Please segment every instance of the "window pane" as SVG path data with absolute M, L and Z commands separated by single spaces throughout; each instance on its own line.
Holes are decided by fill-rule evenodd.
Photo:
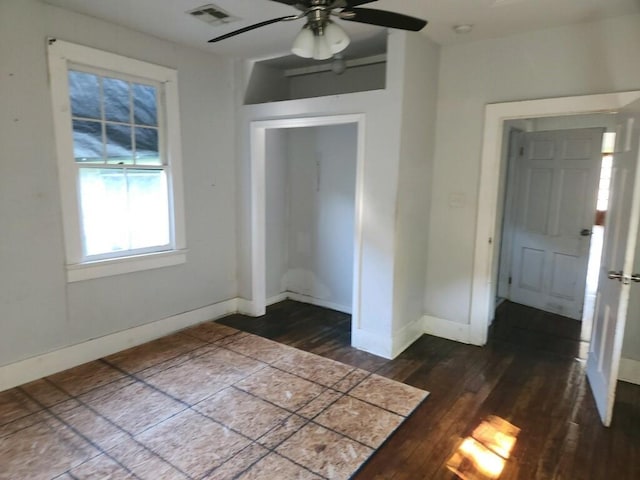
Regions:
M 116 252 L 129 249 L 129 228 L 127 216 L 127 189 L 125 173 L 124 169 L 113 169 L 81 168 L 79 178 L 80 182 L 80 202 L 85 252 L 87 256 Z
M 82 162 L 103 163 L 103 152 L 102 129 L 102 124 L 97 122 L 78 120 L 72 120 L 74 148 L 74 157 L 76 162 Z
M 603 136 L 603 140 L 602 153 L 609 154 L 614 152 L 616 143 L 616 132 L 605 132 Z
M 134 106 L 134 123 L 141 125 L 157 126 L 157 103 L 156 88 L 151 86 L 138 84 L 133 84 Z
M 80 168 L 80 198 L 85 255 L 90 256 L 169 245 L 170 240 L 169 202 L 167 177 L 163 170 L 145 170 Z
M 106 124 L 106 137 L 107 159 L 107 163 L 112 164 L 133 164 L 132 139 L 132 130 L 130 126 L 110 124 Z
M 99 77 L 92 74 L 70 70 L 68 76 L 72 115 L 78 117 L 101 119 Z
M 131 123 L 130 112 L 130 92 L 129 83 L 122 80 L 111 78 L 104 78 L 103 81 L 105 120 L 126 123 Z
M 166 245 L 170 244 L 169 203 L 167 179 L 164 170 L 136 170 L 130 169 L 128 173 L 129 208 L 131 248 L 135 249 Z
M 161 165 L 162 163 L 160 158 L 158 140 L 158 133 L 157 129 L 138 127 L 135 128 L 136 144 L 136 164 L 143 165 Z

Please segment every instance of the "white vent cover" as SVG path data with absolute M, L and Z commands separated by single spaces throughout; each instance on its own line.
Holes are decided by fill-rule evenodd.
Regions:
M 219 7 L 213 4 L 207 4 L 186 12 L 196 18 L 210 25 L 221 25 L 231 23 L 240 20 L 239 18 L 231 15 Z

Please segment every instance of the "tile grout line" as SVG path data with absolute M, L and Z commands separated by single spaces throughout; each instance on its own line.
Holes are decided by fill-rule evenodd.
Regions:
M 137 434 L 137 436 L 172 418 L 182 413 L 187 410 L 189 410 L 206 418 L 228 430 L 241 436 L 250 442 L 245 449 L 252 444 L 257 444 L 266 449 L 269 453 L 278 454 L 275 449 L 287 440 L 311 421 L 293 411 L 280 406 L 273 403 L 250 392 L 245 391 L 236 386 L 237 383 L 266 368 L 269 364 L 261 360 L 254 359 L 264 364 L 264 367 L 238 380 L 227 387 L 195 404 L 191 404 L 179 399 L 168 393 L 152 385 L 147 384 L 144 380 L 137 377 L 133 374 L 129 374 L 118 367 L 109 363 L 107 360 L 101 359 L 107 364 L 119 370 L 143 384 L 187 406 L 187 408 L 151 426 Z M 247 436 L 241 432 L 209 416 L 204 413 L 194 409 L 193 407 L 203 402 L 227 388 L 233 388 L 279 408 L 290 414 L 288 418 L 294 415 L 304 419 L 305 423 L 303 424 L 290 435 L 275 446 L 276 447 L 269 448 L 259 443 L 258 440 L 274 430 L 278 428 L 278 426 L 273 427 L 255 440 Z M 212 473 L 238 454 L 243 449 L 231 456 L 220 465 L 207 472 L 203 477 L 204 478 Z M 175 467 L 175 466 L 161 455 L 142 444 L 142 446 L 150 451 L 166 462 Z M 285 457 L 290 461 L 310 472 L 318 475 L 303 465 L 300 465 L 292 459 Z M 317 398 L 320 394 L 318 395 L 301 407 L 298 411 L 309 403 Z M 183 473 L 182 470 L 176 467 L 179 472 Z M 248 358 L 252 358 L 245 355 L 243 355 Z M 187 477 L 192 478 L 189 474 Z M 132 439 L 136 441 L 134 436 Z M 229 351 L 234 351 L 226 349 Z M 339 435 L 346 436 L 341 434 Z
M 59 475 L 59 476 L 65 473 L 69 473 L 72 468 L 76 468 L 102 455 L 105 455 L 119 465 L 130 474 L 139 479 L 139 477 L 132 471 L 111 455 L 86 435 L 82 433 L 76 428 L 65 421 L 57 414 L 46 407 L 38 400 L 26 392 L 24 392 L 28 397 L 46 410 L 48 414 L 60 423 L 68 428 L 74 433 L 81 438 L 96 450 L 99 454 L 89 457 L 89 458 Z M 113 423 L 103 417 L 75 398 L 70 395 L 71 399 L 76 400 L 96 415 L 106 420 L 110 423 Z M 125 431 L 118 426 L 114 424 L 114 426 L 128 435 L 128 432 Z M 59 389 L 68 395 L 70 394 L 61 388 Z M 62 402 L 57 405 L 65 402 Z
M 283 357 L 280 357 L 271 363 L 265 361 L 237 351 L 227 348 L 227 345 L 222 345 L 211 343 L 219 348 L 232 352 L 259 362 L 263 363 L 264 367 L 256 371 L 249 374 L 228 386 L 233 387 L 258 399 L 264 401 L 293 414 L 295 414 L 306 420 L 305 424 L 300 427 L 298 431 L 309 423 L 322 427 L 336 434 L 347 438 L 354 441 L 359 444 L 368 448 L 380 448 L 378 447 L 373 447 L 347 435 L 327 427 L 316 422 L 314 420 L 342 397 L 348 396 L 367 404 L 402 418 L 403 420 L 408 417 L 391 411 L 383 407 L 355 397 L 348 394 L 365 380 L 375 373 L 366 370 L 329 359 L 328 360 L 348 366 L 352 369 L 329 387 L 316 381 L 307 379 L 295 373 L 290 372 L 273 365 Z M 270 367 L 281 372 L 292 375 L 321 387 L 325 390 L 317 395 L 304 405 L 294 411 L 290 410 L 252 393 L 244 390 L 236 385 L 236 384 L 257 373 L 268 367 Z M 147 386 L 183 404 L 188 405 L 187 408 L 208 418 L 218 424 L 252 441 L 254 440 L 207 415 L 192 408 L 194 406 L 206 400 L 219 392 L 208 397 L 195 404 L 190 404 L 154 386 L 149 384 L 144 380 L 136 376 L 135 373 L 130 374 L 116 365 L 114 365 L 104 359 L 100 359 L 105 363 L 117 369 Z M 342 395 L 324 408 L 317 414 L 310 418 L 304 417 L 298 413 L 303 408 L 319 397 L 326 390 L 331 390 Z M 335 385 L 343 380 L 356 370 L 361 370 L 368 373 L 365 377 L 345 392 L 334 389 Z M 300 352 L 304 352 L 314 356 L 315 354 L 279 343 L 280 342 L 256 335 L 249 332 L 244 332 L 248 335 L 263 339 L 278 345 L 282 345 Z M 243 332 L 242 330 L 237 330 L 239 331 L 216 340 L 218 342 L 238 334 L 238 332 Z M 159 422 L 142 431 L 139 434 L 156 426 L 163 422 Z M 183 412 L 183 410 L 164 420 L 165 421 Z M 161 371 L 165 371 L 175 366 L 173 366 Z M 181 364 L 187 363 L 190 359 Z M 204 340 L 199 337 L 198 340 Z M 320 356 L 316 355 L 320 358 L 325 358 Z M 422 404 L 423 399 L 419 404 Z M 293 434 L 288 437 L 289 439 Z M 391 433 L 395 431 L 394 429 Z
M 119 368 L 115 367 L 103 359 L 99 360 L 122 373 L 126 376 L 85 392 L 77 396 L 73 395 L 60 386 L 51 383 L 64 393 L 70 397 L 70 400 L 74 400 L 93 414 L 111 425 L 121 432 L 131 440 L 162 460 L 181 473 L 185 475 L 188 479 L 194 478 L 182 470 L 178 467 L 137 440 L 135 436 L 189 409 L 188 407 L 145 429 L 135 435 L 129 432 L 119 425 L 98 411 L 79 397 L 97 389 L 114 383 L 127 377 L 133 380 L 133 382 L 117 390 L 121 390 L 138 382 L 143 383 L 131 374 Z M 113 460 L 124 468 L 130 473 L 137 477 L 134 473 L 105 450 L 100 447 L 92 440 L 87 436 L 78 431 L 59 416 L 30 395 L 26 392 L 23 392 L 34 401 L 43 407 L 51 415 L 64 425 L 71 429 L 77 434 L 87 441 L 101 452 Z M 66 401 L 62 401 L 53 406 L 60 405 Z M 78 407 L 73 407 L 65 411 L 70 411 Z M 166 394 L 155 388 L 159 393 Z M 181 403 L 187 403 L 180 400 L 176 400 Z

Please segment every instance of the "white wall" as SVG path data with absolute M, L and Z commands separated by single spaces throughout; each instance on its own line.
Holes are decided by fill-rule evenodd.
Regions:
M 289 262 L 286 284 L 287 290 L 320 300 L 342 311 L 351 311 L 353 279 L 354 230 L 357 139 L 357 127 L 354 123 L 344 125 L 290 129 L 289 134 L 289 188 L 290 196 L 289 213 Z
M 248 82 L 244 99 L 244 104 L 251 104 L 287 100 L 290 95 L 290 83 L 289 79 L 285 77 L 283 71 L 260 63 L 255 63 L 252 70 L 252 74 Z
M 640 15 L 611 19 L 596 23 L 577 25 L 442 48 L 439 80 L 435 162 L 429 232 L 425 310 L 427 314 L 459 324 L 469 324 L 469 317 L 479 173 L 485 107 L 487 103 L 632 90 L 640 88 L 640 62 L 634 61 L 637 57 L 636 47 L 640 42 Z
M 40 354 L 216 303 L 236 296 L 235 226 L 236 210 L 235 204 L 233 72 L 229 65 L 216 57 L 85 16 L 76 14 L 32 0 L 0 1 L 0 180 L 0 366 Z M 47 35 L 178 69 L 182 132 L 188 259 L 184 265 L 69 284 L 65 280 L 63 236 L 46 59 L 46 41 Z
M 630 301 L 624 338 L 623 344 L 622 357 L 640 362 L 640 294 L 638 290 L 640 289 L 640 284 L 632 284 L 631 291 Z M 639 234 L 634 265 L 634 273 L 640 273 L 640 234 Z
M 289 147 L 289 129 L 271 129 L 266 132 L 266 162 L 265 171 L 266 193 L 266 228 L 265 233 L 266 253 L 266 295 L 267 299 L 277 296 L 287 290 L 286 275 L 289 268 L 289 210 L 290 200 Z
M 289 99 L 297 99 L 330 95 L 342 94 L 380 89 L 385 89 L 385 81 L 386 63 L 375 64 L 355 67 L 350 67 L 342 74 L 338 76 L 331 71 L 310 75 L 302 75 L 289 78 Z
M 428 216 L 432 183 L 432 171 L 435 146 L 435 133 L 438 83 L 439 47 L 422 35 L 405 35 L 403 50 L 403 88 L 399 169 L 397 199 L 397 218 L 395 224 L 394 318 L 393 326 L 394 354 L 400 353 L 424 332 L 421 322 L 424 313 L 423 305 L 428 244 Z

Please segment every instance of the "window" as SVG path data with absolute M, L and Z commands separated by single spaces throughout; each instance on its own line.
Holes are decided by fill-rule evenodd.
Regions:
M 174 70 L 54 39 L 49 41 L 49 62 L 66 245 L 68 280 L 74 281 L 178 264 L 185 261 L 185 245 L 182 206 L 179 130 L 177 100 L 177 76 Z

